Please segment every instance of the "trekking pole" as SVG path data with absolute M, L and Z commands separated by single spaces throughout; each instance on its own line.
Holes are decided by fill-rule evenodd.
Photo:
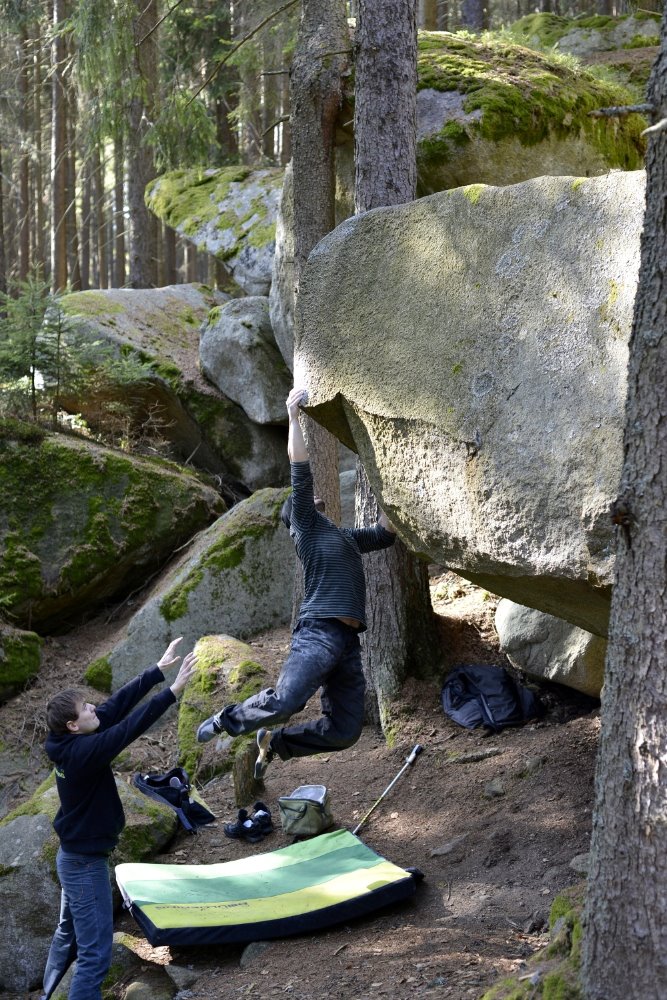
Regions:
M 364 816 L 352 831 L 354 836 L 368 819 L 376 808 L 389 792 L 403 774 L 415 761 L 418 756 L 423 750 L 423 745 L 417 744 L 406 759 L 405 763 L 391 782 Z

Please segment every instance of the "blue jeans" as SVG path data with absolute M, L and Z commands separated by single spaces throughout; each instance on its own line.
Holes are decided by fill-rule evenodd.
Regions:
M 301 710 L 320 687 L 322 715 L 319 719 L 299 725 L 274 730 L 271 747 L 283 760 L 347 748 L 358 740 L 363 727 L 365 682 L 362 670 L 359 637 L 356 630 L 334 618 L 300 620 L 294 630 L 289 655 L 283 666 L 275 688 L 266 689 L 242 702 L 226 706 L 219 715 L 221 725 L 231 735 L 235 736 L 284 722 Z
M 43 981 L 43 1000 L 49 1000 L 74 959 L 77 963 L 69 993 L 69 1000 L 101 1000 L 101 985 L 111 965 L 113 934 L 113 906 L 107 856 L 67 853 L 60 848 L 55 862 L 62 889 L 60 919 L 51 944 Z

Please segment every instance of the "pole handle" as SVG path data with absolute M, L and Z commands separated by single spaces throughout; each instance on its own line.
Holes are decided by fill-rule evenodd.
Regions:
M 406 763 L 413 764 L 419 754 L 423 753 L 423 745 L 417 744 L 413 749 L 410 754 L 406 759 Z

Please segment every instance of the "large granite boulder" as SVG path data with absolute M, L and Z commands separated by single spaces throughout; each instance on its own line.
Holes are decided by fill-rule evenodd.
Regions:
M 301 289 L 305 329 L 295 360 L 295 382 L 309 388 L 311 414 L 359 452 L 376 495 L 412 548 L 496 594 L 555 615 L 598 635 L 606 635 L 615 537 L 608 506 L 616 494 L 621 466 L 628 341 L 639 265 L 639 242 L 644 210 L 644 173 L 635 171 L 588 179 L 544 177 L 506 188 L 468 187 L 392 208 L 374 210 L 344 223 L 317 246 L 308 260 Z
M 585 56 L 594 52 L 659 46 L 661 13 L 637 10 L 620 16 L 604 15 L 594 15 L 587 17 L 564 17 L 549 13 L 530 14 L 511 24 L 508 29 L 509 34 L 523 45 L 545 49 L 550 48 L 577 56 Z
M 418 193 L 424 194 L 471 184 L 508 185 L 541 175 L 592 175 L 605 173 L 611 168 L 636 169 L 643 165 L 644 141 L 639 133 L 647 124 L 640 115 L 626 116 L 610 125 L 608 120 L 590 118 L 587 112 L 598 107 L 634 102 L 634 95 L 544 53 L 531 52 L 504 39 L 480 38 L 443 32 L 419 32 L 417 113 Z M 293 194 L 292 171 L 287 169 L 278 215 L 273 278 L 269 295 L 271 320 L 278 345 L 288 366 L 293 369 L 294 281 Z M 354 213 L 354 165 L 351 138 L 336 147 L 336 220 L 338 224 Z
M 289 490 L 264 489 L 238 504 L 207 530 L 199 534 L 187 550 L 157 581 L 141 609 L 129 622 L 126 635 L 108 655 L 114 691 L 136 674 L 139 667 L 156 661 L 173 638 L 183 636 L 182 650 L 191 649 L 202 636 L 223 633 L 244 639 L 259 631 L 290 621 L 296 556 L 288 533 L 280 521 L 280 510 Z
M 219 494 L 190 470 L 179 469 L 172 464 L 104 448 L 84 438 L 41 432 L 13 421 L 0 421 L 0 596 L 4 610 L 11 614 L 16 626 L 39 628 L 62 623 L 62 615 L 77 615 L 143 580 L 196 532 L 206 526 L 226 508 Z
M 607 15 L 569 18 L 546 13 L 530 14 L 509 26 L 508 30 L 511 36 L 523 45 L 542 50 L 552 50 L 577 56 L 585 66 L 595 73 L 594 66 L 603 66 L 607 79 L 613 79 L 634 93 L 636 101 L 643 101 L 650 72 L 658 53 L 661 15 L 656 12 L 637 10 L 617 17 Z
M 17 992 L 35 989 L 40 985 L 52 936 L 57 924 L 60 905 L 60 888 L 54 864 L 59 841 L 51 825 L 59 805 L 53 774 L 35 792 L 32 798 L 0 821 L 0 908 L 3 914 L 3 933 L 0 939 L 0 989 Z M 177 824 L 176 814 L 171 809 L 148 798 L 117 778 L 117 784 L 126 817 L 126 825 L 117 849 L 111 856 L 111 866 L 124 862 L 148 860 L 173 838 Z
M 159 177 L 148 186 L 146 196 L 147 205 L 157 216 L 200 249 L 223 261 L 239 287 L 247 295 L 267 295 L 269 290 L 275 241 L 276 217 L 283 177 L 282 168 L 251 169 L 243 166 L 229 166 L 218 169 L 177 170 Z
M 42 640 L 35 632 L 19 629 L 0 621 L 0 703 L 19 692 L 38 675 L 41 660 L 41 650 Z
M 241 495 L 260 487 L 281 485 L 289 480 L 286 452 L 286 434 L 283 428 L 258 426 L 239 405 L 214 387 L 199 370 L 199 332 L 209 313 L 225 303 L 230 298 L 199 285 L 178 285 L 157 289 L 116 289 L 75 293 L 64 297 L 61 306 L 77 325 L 68 338 L 92 351 L 100 371 L 106 362 L 117 361 L 122 365 L 122 376 L 103 379 L 98 392 L 64 396 L 65 408 L 81 413 L 91 426 L 100 426 L 109 404 L 122 405 L 131 423 L 129 433 L 140 439 L 152 425 L 159 443 L 168 445 L 168 456 L 222 476 L 236 494 L 241 483 Z
M 599 698 L 602 690 L 607 641 L 556 617 L 502 599 L 496 608 L 495 623 L 501 648 L 515 667 L 536 678 L 562 684 L 592 697 Z
M 199 348 L 200 361 L 204 374 L 229 398 L 240 405 L 251 420 L 259 424 L 285 424 L 288 420 L 284 401 L 291 387 L 291 375 L 277 347 L 270 320 L 268 296 L 247 296 L 227 303 L 218 309 L 212 310 L 202 333 Z
M 588 117 L 591 110 L 605 106 L 632 103 L 632 96 L 614 84 L 604 83 L 544 53 L 529 51 L 504 39 L 481 38 L 439 32 L 421 32 L 419 37 L 418 114 L 418 191 L 423 194 L 475 183 L 505 185 L 542 175 L 596 175 L 615 167 L 630 170 L 643 166 L 644 141 L 640 135 L 647 122 L 637 114 L 609 124 L 609 120 Z

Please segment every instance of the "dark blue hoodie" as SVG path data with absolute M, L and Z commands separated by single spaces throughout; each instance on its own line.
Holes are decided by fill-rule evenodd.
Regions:
M 65 733 L 61 734 L 49 733 L 45 746 L 47 754 L 55 766 L 56 781 L 61 805 L 53 824 L 64 851 L 83 854 L 108 855 L 115 847 L 126 821 L 111 766 L 112 760 L 126 747 L 149 728 L 176 700 L 170 688 L 163 689 L 144 704 L 131 711 L 151 688 L 165 679 L 160 667 L 153 666 L 127 684 L 96 709 L 100 724 L 95 732 L 88 734 Z

